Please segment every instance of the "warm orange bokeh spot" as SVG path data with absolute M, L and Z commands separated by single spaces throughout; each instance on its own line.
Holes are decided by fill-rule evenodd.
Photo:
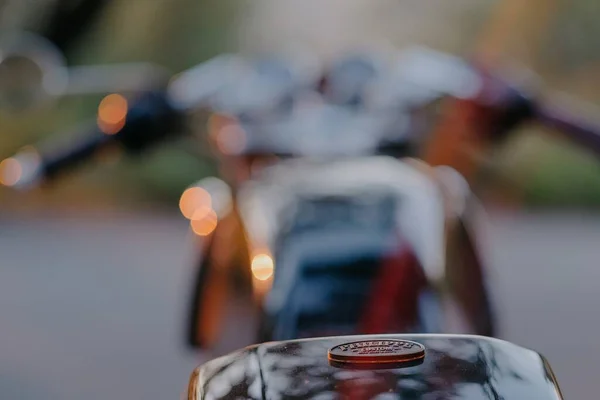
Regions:
M 203 208 L 196 211 L 196 212 L 191 220 L 191 227 L 194 233 L 200 236 L 208 236 L 214 231 L 217 226 L 218 222 L 218 218 L 214 210 L 207 208 Z
M 98 108 L 98 126 L 105 134 L 114 134 L 120 131 L 125 124 L 128 108 L 128 102 L 121 94 L 109 94 L 101 102 Z
M 246 146 L 246 133 L 238 123 L 236 119 L 223 114 L 212 114 L 208 122 L 208 129 L 210 137 L 219 151 L 220 152 L 226 155 L 236 154 Z
M 20 163 L 17 159 L 11 157 L 4 160 L 0 163 L 0 184 L 7 186 L 13 186 L 18 183 L 21 178 L 23 173 L 23 169 Z
M 252 259 L 251 266 L 251 270 L 253 275 L 257 280 L 262 281 L 268 280 L 273 274 L 274 267 L 274 263 L 273 258 L 269 255 L 264 253 L 260 253 L 255 255 Z
M 233 124 L 225 127 L 217 132 L 215 136 L 215 143 L 220 152 L 227 155 L 232 155 L 237 154 L 245 148 L 246 144 L 246 133 L 240 125 L 233 125 Z
M 210 194 L 204 189 L 200 187 L 192 187 L 185 190 L 181 195 L 179 204 L 180 210 L 184 217 L 191 220 L 194 216 L 197 211 L 203 209 L 203 208 L 212 209 L 212 200 Z

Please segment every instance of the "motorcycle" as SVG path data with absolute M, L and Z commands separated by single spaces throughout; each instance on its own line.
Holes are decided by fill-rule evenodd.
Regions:
M 422 49 L 407 52 L 382 71 L 368 57 L 351 57 L 330 68 L 297 68 L 278 59 L 247 60 L 236 56 L 219 57 L 176 76 L 165 89 L 152 90 L 124 103 L 122 96 L 111 97 L 109 118 L 103 118 L 102 107 L 91 135 L 68 149 L 52 154 L 24 153 L 15 157 L 23 172 L 16 186 L 51 178 L 115 144 L 135 154 L 185 132 L 189 113 L 201 108 L 212 110 L 207 140 L 216 150 L 229 185 L 214 179 L 185 192 L 180 205 L 196 234 L 202 237 L 200 264 L 190 311 L 188 342 L 195 347 L 214 348 L 226 329 L 228 302 L 234 292 L 247 313 L 256 313 L 259 323 L 254 342 L 357 333 L 424 332 L 454 332 L 494 336 L 494 317 L 485 282 L 485 270 L 474 222 L 478 207 L 467 182 L 456 170 L 444 165 L 434 168 L 423 162 L 413 143 L 419 140 L 418 111 L 438 99 L 449 97 L 470 105 L 494 122 L 479 133 L 501 139 L 522 122 L 536 118 L 567 130 L 579 139 L 597 145 L 598 128 L 555 112 L 493 75 L 488 75 L 458 58 Z
M 415 155 L 408 127 L 403 129 L 418 101 L 429 101 L 441 92 L 412 86 L 412 96 L 406 96 L 407 85 L 415 85 L 413 76 L 382 75 L 371 62 L 373 58 L 361 55 L 345 59 L 329 69 L 329 76 L 313 78 L 309 85 L 294 89 L 295 100 L 287 98 L 284 89 L 275 104 L 295 101 L 295 111 L 273 107 L 276 111 L 252 116 L 246 112 L 253 104 L 248 104 L 236 115 L 231 109 L 210 124 L 208 135 L 233 170 L 234 198 L 228 197 L 228 214 L 204 243 L 206 250 L 202 255 L 192 308 L 188 340 L 194 346 L 212 348 L 224 330 L 216 328 L 227 318 L 227 293 L 238 293 L 248 313 L 259 314 L 259 341 L 288 339 L 326 334 L 409 331 L 494 333 L 492 313 L 483 277 L 480 255 L 467 226 L 474 207 L 456 212 L 469 196 L 463 181 L 449 170 L 428 168 L 416 160 L 407 158 Z M 448 254 L 454 259 L 449 276 L 455 276 L 452 283 L 461 282 L 470 287 L 473 303 L 469 313 L 450 295 L 442 299 L 430 283 L 443 278 L 446 228 L 460 247 L 458 254 Z M 361 104 L 365 99 L 355 94 L 367 82 L 373 91 L 387 97 L 402 94 L 407 97 L 376 99 L 380 104 Z M 403 80 L 392 94 L 381 89 L 394 78 Z M 417 62 L 423 55 L 415 51 L 401 65 Z M 386 286 L 386 282 L 406 282 L 403 288 Z M 394 275 L 376 278 L 384 267 Z M 401 316 L 393 302 L 405 304 Z M 242 141 L 245 145 L 232 151 L 227 144 L 234 147 Z M 381 296 L 368 300 L 371 292 L 377 292 Z M 322 104 L 312 105 L 315 99 L 324 99 Z M 235 238 L 222 231 L 240 233 Z
M 346 399 L 413 398 L 417 399 L 450 398 L 467 400 L 484 399 L 526 399 L 559 400 L 563 398 L 552 368 L 546 359 L 538 353 L 505 341 L 482 336 L 457 335 L 407 334 L 403 335 L 373 335 L 328 337 L 257 344 L 210 361 L 199 367 L 191 374 L 187 392 L 187 400 L 243 398 L 248 399 L 313 399 Z
M 508 80 L 453 57 L 420 48 L 403 54 L 397 68 L 378 82 L 367 71 L 376 69 L 362 58 L 344 60 L 337 76 L 319 81 L 319 91 L 335 106 L 364 110 L 377 117 L 380 124 L 361 124 L 362 119 L 322 118 L 317 126 L 301 123 L 310 119 L 310 113 L 269 126 L 260 120 L 258 129 L 247 115 L 217 126 L 214 137 L 230 135 L 250 141 L 263 134 L 258 151 L 238 149 L 238 155 L 278 155 L 280 159 L 246 178 L 236 191 L 237 224 L 245 226 L 238 257 L 223 261 L 209 252 L 201 262 L 195 304 L 212 304 L 205 311 L 193 307 L 190 339 L 194 345 L 210 346 L 217 337 L 211 313 L 223 316 L 226 309 L 215 298 L 227 288 L 224 277 L 221 286 L 212 286 L 206 277 L 213 271 L 235 270 L 241 263 L 251 290 L 258 299 L 261 321 L 259 341 L 342 334 L 401 332 L 456 332 L 495 336 L 495 319 L 485 280 L 485 267 L 476 225 L 481 210 L 470 188 L 468 170 L 451 158 L 441 158 L 435 149 L 445 149 L 460 161 L 473 162 L 460 139 L 465 131 L 481 144 L 498 144 L 523 123 L 536 120 L 564 131 L 569 137 L 598 151 L 598 126 L 512 86 Z M 424 106 L 444 96 L 453 99 L 451 112 L 444 114 L 435 134 L 420 154 L 407 143 L 423 132 L 408 123 L 409 129 L 397 131 L 391 150 L 379 145 L 386 142 L 386 125 L 398 127 L 399 120 L 386 120 L 383 112 L 406 116 L 409 121 Z M 236 252 L 232 240 L 214 235 L 214 245 Z M 345 143 L 360 143 L 360 133 L 369 139 L 350 151 Z M 364 104 L 365 93 L 386 96 Z M 430 162 L 418 162 L 415 156 Z

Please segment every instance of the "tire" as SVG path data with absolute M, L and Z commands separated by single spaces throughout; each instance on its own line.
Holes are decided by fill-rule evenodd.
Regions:
M 190 347 L 206 349 L 214 347 L 218 340 L 220 329 L 223 324 L 223 318 L 225 310 L 225 303 L 229 290 L 229 283 L 226 274 L 218 269 L 210 259 L 210 248 L 207 257 L 201 260 L 193 287 L 188 322 L 188 330 L 187 342 Z
M 462 222 L 459 222 L 453 231 L 453 235 L 449 238 L 447 276 L 452 302 L 460 311 L 469 326 L 470 333 L 491 337 L 496 336 L 496 329 L 495 316 L 484 275 L 485 269 L 477 245 Z
M 213 243 L 207 243 L 207 249 L 199 264 L 193 286 L 187 324 L 187 344 L 192 348 L 214 351 L 218 353 L 225 353 L 255 342 L 258 328 L 253 327 L 256 323 L 256 304 L 252 297 L 252 284 L 246 266 L 240 265 L 234 261 L 229 265 L 222 265 L 215 261 Z
M 256 343 L 262 343 L 269 342 L 273 340 L 273 333 L 274 327 L 271 319 L 264 310 L 260 310 L 258 314 L 258 326 L 256 338 Z

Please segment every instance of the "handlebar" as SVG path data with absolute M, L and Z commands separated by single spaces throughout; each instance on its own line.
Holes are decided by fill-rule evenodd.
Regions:
M 600 123 L 584 116 L 579 112 L 574 112 L 564 105 L 560 105 L 552 100 L 549 101 L 512 85 L 496 75 L 492 75 L 483 70 L 481 74 L 484 83 L 478 95 L 471 100 L 482 109 L 487 109 L 493 117 L 487 121 L 492 125 L 488 128 L 497 139 L 503 139 L 506 133 L 513 130 L 521 124 L 530 121 L 536 122 L 546 127 L 556 129 L 578 144 L 591 149 L 600 157 Z M 552 99 L 559 97 L 556 93 L 544 97 Z M 585 107 L 577 107 L 581 109 Z
M 180 113 L 176 111 L 164 92 L 150 92 L 144 94 L 134 102 L 130 109 L 123 109 L 123 121 L 110 121 L 117 124 L 117 129 L 112 129 L 116 125 L 106 128 L 100 119 L 92 128 L 86 128 L 85 132 L 72 135 L 80 139 L 66 146 L 55 149 L 44 149 L 36 150 L 39 156 L 35 158 L 35 166 L 21 167 L 23 174 L 13 186 L 27 186 L 38 181 L 50 181 L 69 170 L 76 168 L 89 159 L 99 154 L 109 147 L 116 146 L 121 148 L 130 154 L 136 155 L 162 142 L 175 137 L 183 131 L 182 126 L 183 119 Z M 18 160 L 26 160 L 18 154 L 14 158 Z M 121 103 L 126 107 L 128 103 Z
M 290 93 L 305 93 L 311 82 L 317 86 L 322 82 L 312 74 L 306 74 L 297 82 L 277 64 L 254 71 L 251 64 L 236 56 L 222 56 L 177 75 L 165 90 L 149 92 L 134 101 L 119 129 L 107 132 L 98 124 L 88 131 L 84 140 L 57 152 L 42 152 L 40 166 L 34 170 L 37 178 L 52 179 L 61 173 L 80 164 L 108 146 L 117 145 L 130 153 L 138 153 L 182 132 L 185 111 L 200 108 L 223 111 L 246 117 L 259 109 L 258 120 L 244 121 L 247 128 L 261 131 L 262 137 L 246 137 L 246 144 L 263 148 L 284 149 L 288 146 L 294 147 L 301 154 L 318 152 L 321 141 L 314 141 L 318 130 L 332 131 L 331 126 L 311 126 L 311 118 L 318 114 L 305 113 L 287 115 L 282 119 L 276 103 L 290 99 Z M 525 122 L 535 120 L 569 134 L 571 138 L 600 153 L 600 126 L 571 115 L 564 108 L 546 104 L 503 81 L 496 75 L 480 70 L 458 58 L 433 52 L 418 50 L 402 57 L 399 67 L 389 77 L 397 88 L 384 95 L 387 113 L 402 111 L 447 95 L 476 106 L 477 118 L 484 120 L 483 130 L 494 138 L 502 140 L 506 133 Z M 362 129 L 364 136 L 378 136 L 377 129 L 385 130 L 398 123 L 398 119 L 382 118 L 373 107 L 364 114 L 357 114 L 357 108 L 349 107 L 347 112 L 329 112 L 325 115 L 349 115 L 348 120 L 334 121 L 336 126 L 346 133 L 344 137 L 336 136 L 336 150 L 354 152 L 361 149 L 374 150 L 373 138 L 353 137 L 352 133 Z M 358 79 L 363 75 L 370 79 L 371 72 L 360 64 Z M 274 120 L 271 113 L 259 114 L 265 107 L 276 114 Z M 292 130 L 283 136 L 276 133 L 282 130 Z M 343 104 L 333 104 L 333 108 L 344 108 Z M 319 88 L 308 88 L 317 93 Z M 346 68 L 346 74 L 354 69 Z
M 60 148 L 53 151 L 41 151 L 39 163 L 37 168 L 31 170 L 31 176 L 23 176 L 22 179 L 23 184 L 39 179 L 46 181 L 51 181 L 66 171 L 77 167 L 89 159 L 98 154 L 100 150 L 105 148 L 113 142 L 113 137 L 105 134 L 98 129 L 88 133 L 74 143 L 64 148 Z
M 544 105 L 536 108 L 536 119 L 548 127 L 553 128 L 565 133 L 571 140 L 584 147 L 591 149 L 596 155 L 600 156 L 600 124 L 589 119 L 570 113 L 564 108 L 551 105 Z

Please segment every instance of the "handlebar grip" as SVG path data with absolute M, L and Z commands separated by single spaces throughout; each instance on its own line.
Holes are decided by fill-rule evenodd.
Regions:
M 546 126 L 556 129 L 566 134 L 572 140 L 581 146 L 587 147 L 596 153 L 597 156 L 600 156 L 600 124 L 591 121 L 591 120 L 570 113 L 563 108 L 547 105 L 539 105 L 536 109 L 536 116 L 539 121 Z
M 135 102 L 127 114 L 124 126 L 117 133 L 113 135 L 115 140 L 121 144 L 128 153 L 133 154 L 139 154 L 148 149 L 149 149 L 162 142 L 179 137 L 184 131 L 184 113 L 175 106 L 164 91 L 155 91 L 146 93 Z

